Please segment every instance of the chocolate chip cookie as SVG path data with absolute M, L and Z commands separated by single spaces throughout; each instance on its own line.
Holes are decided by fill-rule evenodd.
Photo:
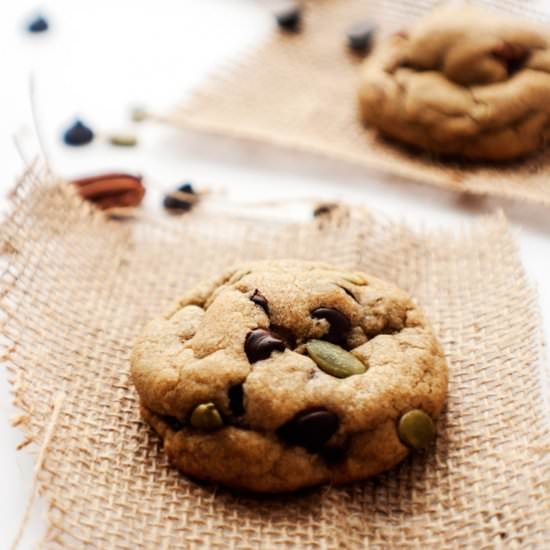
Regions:
M 360 79 L 359 99 L 361 115 L 366 124 L 376 128 L 386 135 L 406 143 L 435 153 L 466 158 L 498 161 L 522 157 L 544 146 L 550 133 L 550 34 L 536 26 L 473 6 L 442 7 L 407 31 L 387 38 L 365 62 Z
M 135 345 L 131 360 L 133 381 L 140 396 L 142 416 L 163 438 L 166 454 L 181 471 L 193 477 L 257 492 L 283 492 L 323 483 L 343 483 L 366 478 L 395 466 L 412 450 L 428 447 L 435 435 L 434 422 L 443 407 L 447 389 L 447 369 L 443 352 L 422 312 L 403 291 L 374 277 L 315 262 L 285 260 L 246 263 L 188 292 L 170 310 L 147 325 Z

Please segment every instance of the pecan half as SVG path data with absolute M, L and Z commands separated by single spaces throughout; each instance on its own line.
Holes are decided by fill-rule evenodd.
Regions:
M 93 203 L 98 207 L 102 209 L 106 209 L 116 207 L 134 207 L 140 205 L 145 193 L 145 189 L 142 183 L 142 177 L 123 173 L 108 173 L 100 175 L 77 179 L 71 182 L 78 190 L 81 197 Z

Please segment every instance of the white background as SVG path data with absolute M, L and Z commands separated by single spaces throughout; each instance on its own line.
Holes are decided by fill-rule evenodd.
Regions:
M 493 199 L 474 199 L 385 176 L 359 168 L 260 146 L 236 144 L 230 141 L 201 138 L 149 123 L 135 127 L 140 139 L 139 148 L 123 150 L 110 147 L 101 137 L 88 147 L 69 148 L 60 143 L 60 131 L 78 113 L 100 134 L 128 126 L 128 109 L 133 105 L 144 105 L 158 111 L 176 103 L 208 74 L 261 41 L 273 31 L 273 21 L 265 3 L 249 0 L 158 0 L 154 2 L 53 0 L 39 5 L 29 1 L 2 0 L 0 4 L 0 203 L 5 212 L 5 196 L 23 165 L 13 145 L 13 135 L 18 135 L 28 159 L 36 152 L 30 116 L 29 75 L 34 75 L 38 121 L 50 161 L 56 172 L 69 177 L 110 170 L 140 172 L 151 185 L 146 202 L 154 215 L 162 215 L 160 187 L 169 190 L 186 179 L 215 191 L 222 201 L 249 201 L 295 197 L 332 198 L 364 203 L 395 218 L 430 227 L 459 227 L 501 207 L 512 224 L 529 279 L 538 287 L 547 338 L 550 332 L 550 210 Z M 23 434 L 9 425 L 9 417 L 14 414 L 4 371 L 0 371 L 0 549 L 9 548 L 29 495 L 33 463 L 29 450 L 14 451 Z M 39 500 L 21 548 L 31 548 L 42 532 L 45 506 Z M 41 8 L 48 17 L 52 30 L 42 35 L 29 35 L 23 30 L 26 19 Z

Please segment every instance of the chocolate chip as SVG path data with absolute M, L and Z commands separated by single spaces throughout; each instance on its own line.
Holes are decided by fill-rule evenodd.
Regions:
M 267 359 L 273 351 L 284 351 L 285 347 L 285 342 L 276 336 L 268 330 L 257 328 L 248 333 L 245 342 L 245 352 L 250 363 L 254 363 L 260 360 Z
M 286 2 L 276 10 L 275 15 L 278 26 L 283 30 L 289 32 L 297 32 L 300 30 L 302 19 L 302 11 L 299 5 L 294 2 Z
M 228 391 L 228 395 L 230 407 L 232 412 L 234 416 L 241 416 L 245 413 L 244 404 L 244 392 L 242 384 L 237 384 L 230 387 Z
M 292 445 L 296 445 L 304 447 L 310 452 L 318 452 L 339 428 L 339 420 L 337 414 L 325 409 L 321 408 L 319 409 L 312 409 L 300 412 L 293 418 L 282 426 L 277 431 L 280 438 Z
M 329 215 L 340 206 L 336 203 L 320 203 L 314 208 L 313 215 L 315 218 L 320 217 L 324 217 Z
M 47 31 L 49 27 L 47 20 L 42 16 L 38 16 L 28 23 L 27 28 L 28 32 L 33 33 L 39 33 Z
M 293 349 L 296 347 L 296 338 L 291 330 L 285 327 L 279 325 L 272 324 L 270 327 L 271 332 L 285 341 L 286 347 Z
M 269 315 L 269 311 L 267 299 L 256 289 L 250 298 L 252 302 L 253 302 L 264 310 L 267 315 Z
M 520 45 L 503 42 L 502 44 L 493 50 L 493 55 L 506 66 L 508 74 L 510 75 L 518 71 L 524 64 L 529 54 L 528 49 Z
M 176 418 L 177 417 L 171 416 L 164 416 L 163 419 L 170 429 L 174 431 L 178 431 L 181 430 L 184 426 L 185 425 Z
M 82 120 L 77 119 L 64 133 L 63 138 L 65 144 L 72 146 L 78 146 L 85 145 L 91 142 L 94 138 L 94 134 L 92 130 L 81 121 Z
M 342 462 L 346 457 L 346 449 L 342 447 L 334 446 L 329 446 L 331 447 L 323 448 L 322 455 L 326 462 L 330 464 L 336 464 Z
M 348 334 L 351 328 L 351 322 L 346 316 L 336 309 L 325 307 L 319 307 L 311 312 L 311 317 L 318 319 L 326 319 L 330 326 L 328 334 L 324 338 L 333 343 L 340 345 L 345 343 L 347 334 Z
M 195 191 L 191 183 L 187 182 L 178 187 L 178 191 L 181 192 L 186 193 L 195 194 Z
M 163 204 L 164 208 L 171 210 L 189 211 L 192 207 L 195 201 L 193 200 L 171 195 L 167 195 L 164 197 Z M 178 193 L 183 193 L 191 195 L 196 195 L 195 191 L 190 183 L 186 183 L 179 186 L 176 191 Z
M 372 22 L 364 21 L 365 22 L 360 22 L 352 26 L 347 33 L 347 38 L 348 46 L 353 52 L 363 54 L 369 51 L 372 45 L 376 29 Z

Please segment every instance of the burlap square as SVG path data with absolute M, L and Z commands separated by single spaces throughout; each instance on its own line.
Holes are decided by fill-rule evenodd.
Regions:
M 541 338 L 535 294 L 526 280 L 512 236 L 502 216 L 494 215 L 475 225 L 455 232 L 420 232 L 379 217 L 360 208 L 344 209 L 324 222 L 285 224 L 210 214 L 206 207 L 170 220 L 112 221 L 82 202 L 70 188 L 41 184 L 33 171 L 15 189 L 12 213 L 0 229 L 6 267 L 2 275 L 3 335 L 9 342 L 4 354 L 26 440 L 41 445 L 39 487 L 49 506 L 48 530 L 41 547 L 134 550 L 138 548 L 288 548 L 307 549 L 550 548 L 550 474 L 547 384 L 540 354 Z M 312 258 L 367 271 L 396 283 L 411 293 L 431 318 L 449 359 L 450 379 L 448 406 L 438 425 L 439 435 L 435 448 L 411 458 L 385 475 L 346 487 L 325 487 L 289 497 L 257 498 L 191 482 L 168 465 L 156 435 L 139 419 L 136 394 L 129 380 L 129 354 L 136 335 L 146 321 L 189 286 L 238 260 L 277 257 Z
M 550 148 L 521 162 L 499 164 L 444 162 L 382 140 L 375 131 L 365 129 L 359 122 L 356 97 L 358 67 L 360 60 L 346 52 L 345 38 L 349 25 L 367 18 L 377 23 L 383 32 L 398 29 L 442 1 L 438 0 L 310 0 L 307 4 L 305 30 L 297 35 L 275 32 L 269 41 L 242 60 L 227 65 L 220 73 L 213 76 L 188 99 L 170 113 L 156 118 L 173 125 L 291 148 L 381 170 L 399 176 L 457 191 L 519 199 L 550 206 Z M 527 15 L 540 22 L 550 20 L 550 4 L 535 0 L 487 0 L 482 2 L 523 17 Z

